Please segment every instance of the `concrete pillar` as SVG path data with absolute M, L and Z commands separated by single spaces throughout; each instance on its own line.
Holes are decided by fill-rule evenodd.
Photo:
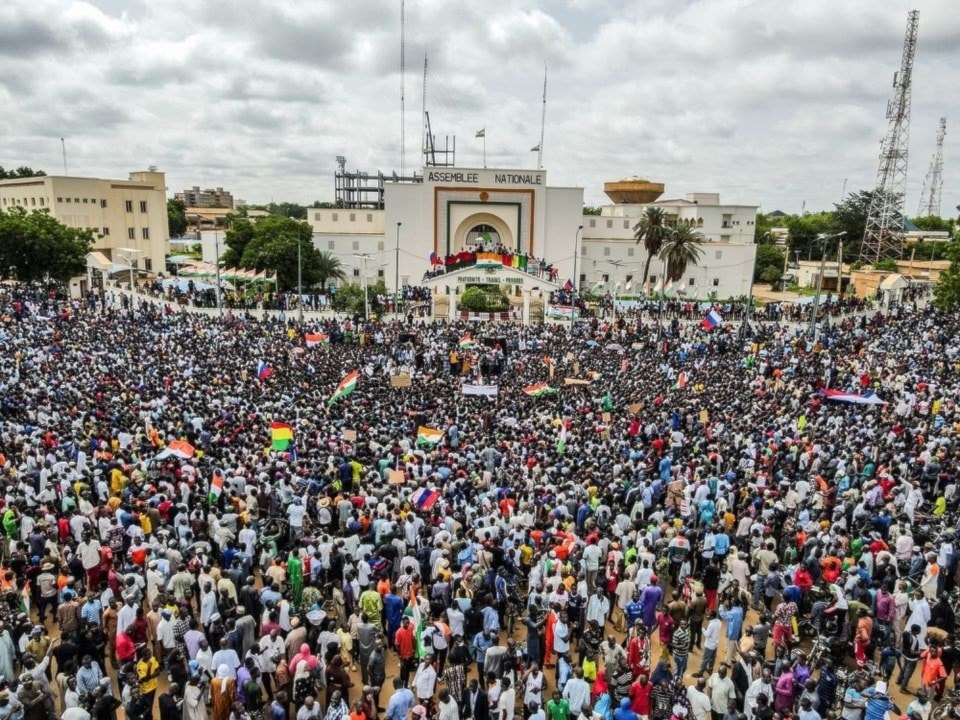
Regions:
M 530 322 L 530 304 L 532 291 L 528 290 L 523 292 L 523 303 L 522 320 L 524 325 L 528 325 Z

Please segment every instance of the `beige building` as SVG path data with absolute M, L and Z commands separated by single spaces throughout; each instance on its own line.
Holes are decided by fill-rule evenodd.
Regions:
M 234 200 L 232 194 L 221 187 L 202 189 L 198 186 L 194 186 L 191 188 L 175 194 L 175 199 L 183 201 L 186 207 L 191 208 L 225 208 L 232 209 L 234 206 Z
M 130 172 L 127 180 L 56 176 L 48 176 L 0 180 L 0 209 L 6 210 L 19 205 L 31 211 L 46 210 L 65 226 L 94 230 L 95 238 L 92 256 L 115 265 L 134 266 L 151 274 L 165 271 L 165 253 L 169 236 L 164 173 L 153 171 Z M 109 271 L 110 267 L 97 267 L 103 271 Z

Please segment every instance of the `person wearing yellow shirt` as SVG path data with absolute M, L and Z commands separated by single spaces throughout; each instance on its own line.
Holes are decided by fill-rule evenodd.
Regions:
M 147 707 L 153 707 L 154 699 L 158 685 L 159 665 L 149 645 L 140 649 L 140 658 L 136 665 L 136 671 L 139 682 L 139 688 L 141 693 L 147 702 Z

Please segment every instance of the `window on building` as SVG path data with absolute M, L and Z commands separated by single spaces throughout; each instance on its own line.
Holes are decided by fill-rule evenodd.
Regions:
M 384 270 L 381 268 L 382 269 L 378 269 L 378 278 L 384 278 L 385 276 Z
M 352 273 L 353 275 L 353 277 L 360 277 L 360 269 L 358 268 L 354 268 Z
M 356 220 L 356 214 L 354 213 L 350 213 L 349 216 L 349 221 L 351 222 L 355 222 Z
M 719 278 L 713 278 L 712 281 L 712 286 L 715 287 L 719 287 L 720 283 L 720 282 Z
M 145 227 L 141 229 L 142 239 L 147 240 L 149 240 L 149 228 Z
M 71 203 L 72 201 L 72 199 L 68 197 L 67 197 L 65 201 L 67 203 Z
M 107 208 L 107 200 L 105 199 L 101 199 L 100 202 L 100 207 L 103 208 Z
M 135 228 L 129 226 L 128 231 L 128 239 L 133 240 L 135 239 Z
M 628 220 L 624 220 L 623 223 L 623 228 L 626 229 L 630 229 L 630 221 Z
M 97 204 L 97 199 L 95 198 L 91 198 L 90 201 L 91 204 Z
M 129 213 L 133 213 L 133 201 L 129 200 L 128 200 L 126 201 L 125 202 L 125 211 Z
M 147 257 L 144 261 L 144 269 L 148 272 L 152 272 L 152 259 L 148 258 Z
M 633 276 L 632 274 L 628 274 L 625 278 L 625 283 L 629 283 L 633 280 Z
M 352 248 L 355 252 L 360 250 L 360 245 L 359 241 L 353 241 L 352 244 Z
M 36 198 L 30 198 L 31 204 L 31 206 L 35 207 L 36 205 Z
M 109 236 L 110 234 L 110 228 L 108 227 L 103 227 L 102 230 L 102 235 L 105 236 Z
M 331 250 L 335 250 L 335 241 L 331 239 L 332 240 L 328 240 L 328 249 Z
M 635 248 L 630 247 L 632 248 L 628 248 L 627 253 L 628 257 L 634 257 L 635 252 Z
M 337 222 L 338 220 L 338 213 L 332 213 L 332 220 L 333 222 Z
M 139 205 L 141 214 L 142 213 L 147 213 L 147 202 L 145 201 L 140 201 Z
M 321 213 L 317 212 L 318 213 L 314 213 L 314 221 L 320 221 L 321 219 Z
M 88 198 L 83 198 L 82 201 L 83 204 L 88 204 Z
M 722 259 L 722 252 L 721 250 L 717 250 L 716 252 L 715 250 L 715 259 L 718 260 Z
M 40 200 L 40 205 L 42 208 L 45 204 L 45 198 L 42 197 L 38 200 Z
M 730 240 L 730 235 L 721 235 L 720 239 L 722 243 L 723 242 L 728 243 Z
M 688 285 L 690 286 L 694 286 L 695 284 L 695 279 L 694 277 L 690 277 L 688 280 Z
M 609 275 L 607 274 L 603 274 L 602 277 L 603 282 L 605 283 L 609 282 Z
M 582 257 L 586 257 L 588 253 L 587 251 L 587 247 L 586 246 L 582 246 L 581 249 L 581 255 Z
M 80 198 L 74 198 L 74 202 L 79 204 L 80 202 Z
M 613 221 L 610 219 L 609 218 L 606 222 L 606 226 L 609 230 L 610 229 L 613 227 Z
M 381 252 L 385 250 L 385 245 L 384 241 L 378 241 L 377 249 Z
M 595 228 L 596 226 L 596 220 L 592 218 L 589 221 L 589 225 L 591 228 Z
M 657 276 L 652 274 L 648 276 L 648 281 L 651 287 L 657 282 Z
M 582 273 L 580 276 L 579 280 L 579 284 L 581 284 L 581 285 L 586 282 L 586 274 Z
M 368 223 L 372 223 L 373 221 L 373 215 L 372 213 L 368 213 L 366 216 L 366 222 Z
M 610 255 L 610 248 L 608 247 L 604 247 L 603 250 L 603 256 L 605 257 L 609 257 Z

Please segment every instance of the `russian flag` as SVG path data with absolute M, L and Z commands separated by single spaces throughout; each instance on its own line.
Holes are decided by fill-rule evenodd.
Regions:
M 268 378 L 273 374 L 273 369 L 264 361 L 259 361 L 257 369 L 257 376 L 260 381 L 264 381 Z
M 723 322 L 723 318 L 717 310 L 711 309 L 703 319 L 702 318 L 701 324 L 704 329 L 711 331 L 721 324 Z
M 574 290 L 574 285 L 571 279 L 568 278 L 565 283 L 563 287 L 564 290 L 569 292 L 570 291 Z
M 414 492 L 410 497 L 410 502 L 418 509 L 425 511 L 429 511 L 436 503 L 440 497 L 440 492 L 426 488 L 421 488 Z

